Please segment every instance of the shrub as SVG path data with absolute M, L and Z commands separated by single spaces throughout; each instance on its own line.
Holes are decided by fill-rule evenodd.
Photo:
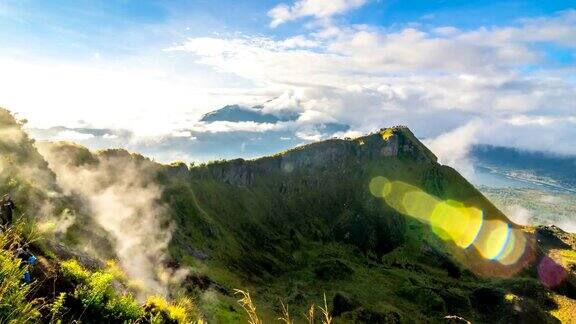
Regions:
M 66 293 L 62 292 L 58 296 L 54 301 L 51 306 L 50 308 L 50 312 L 51 316 L 50 323 L 61 323 L 61 316 L 64 308 L 64 304 L 66 299 Z
M 13 252 L 10 247 L 14 247 L 18 243 L 10 233 L 5 232 L 0 235 L 0 246 L 9 248 L 0 250 L 0 322 L 9 322 L 20 323 L 33 322 L 41 316 L 40 309 L 43 305 L 43 301 L 39 299 L 28 300 L 27 297 L 30 291 L 30 286 L 24 283 L 22 279 L 26 271 L 26 267 L 21 266 L 20 260 L 14 257 Z
M 161 296 L 152 296 L 154 297 L 149 297 L 144 307 L 150 318 L 152 323 L 191 323 L 194 312 L 192 300 L 186 298 L 182 298 L 175 303 L 171 303 Z M 199 322 L 203 322 L 200 319 Z
M 82 267 L 76 260 L 72 259 L 65 261 L 61 262 L 60 267 L 61 272 L 63 276 L 67 279 L 72 281 L 84 283 L 89 277 L 89 272 Z
M 86 307 L 90 307 L 99 308 L 104 306 L 106 301 L 106 297 L 113 297 L 111 296 L 107 296 L 110 289 L 110 285 L 114 277 L 110 274 L 99 272 L 95 272 L 88 277 L 85 283 L 77 286 L 74 292 L 74 296 L 82 301 L 82 304 Z
M 101 271 L 91 272 L 85 269 L 75 260 L 69 260 L 61 263 L 60 268 L 63 276 L 75 284 L 74 291 L 72 297 L 81 303 L 85 310 L 84 312 L 102 320 L 123 321 L 133 321 L 137 320 L 145 314 L 143 310 L 131 294 L 122 295 L 117 293 L 111 285 L 115 279 L 115 275 L 107 271 Z M 117 270 L 115 267 L 111 269 Z
M 132 295 L 122 295 L 115 298 L 110 299 L 106 305 L 106 309 L 110 314 L 111 317 L 116 318 L 123 318 L 134 319 L 142 317 L 145 314 L 142 308 L 137 302 Z

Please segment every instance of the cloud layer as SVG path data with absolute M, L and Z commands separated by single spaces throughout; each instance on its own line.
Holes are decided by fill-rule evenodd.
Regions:
M 559 64 L 549 57 L 551 47 L 561 47 L 574 53 L 576 34 L 576 11 L 570 10 L 553 16 L 520 20 L 513 25 L 462 30 L 449 26 L 429 28 L 414 26 L 391 30 L 367 26 L 342 26 L 323 24 L 309 33 L 286 39 L 242 36 L 233 38 L 193 38 L 166 50 L 193 54 L 195 61 L 220 71 L 245 78 L 268 89 L 291 88 L 306 115 L 319 115 L 352 125 L 355 130 L 367 131 L 399 122 L 413 127 L 420 136 L 435 137 L 472 121 L 488 126 L 492 135 L 479 132 L 476 136 L 483 142 L 539 150 L 553 150 L 559 153 L 575 154 L 573 142 L 567 139 L 574 134 L 570 129 L 574 124 L 576 113 L 576 87 L 571 74 L 575 66 Z M 308 1 L 301 1 L 286 9 L 290 14 L 283 21 L 298 18 L 303 11 L 319 18 L 323 17 L 322 10 L 305 11 Z M 526 136 L 528 132 L 539 132 L 537 137 Z M 347 8 L 361 4 L 349 2 Z M 289 42 L 295 37 L 302 43 Z M 456 138 L 461 140 L 460 131 L 456 131 Z M 339 11 L 335 10 L 324 15 L 329 16 Z M 271 14 L 274 22 L 280 17 Z
M 168 141 L 184 151 L 169 154 L 189 159 L 203 159 L 219 155 L 202 154 L 203 135 L 222 139 L 225 133 L 236 135 L 235 149 L 225 156 L 245 156 L 245 149 L 265 134 L 272 134 L 286 145 L 333 136 L 309 126 L 320 123 L 340 123 L 352 126 L 349 132 L 336 134 L 340 136 L 364 133 L 395 124 L 408 124 L 420 138 L 434 139 L 437 154 L 456 154 L 446 162 L 466 165 L 465 151 L 470 143 L 486 143 L 575 155 L 576 92 L 575 65 L 576 41 L 576 10 L 563 11 L 552 15 L 520 19 L 496 26 L 480 26 L 468 28 L 446 24 L 440 25 L 421 20 L 410 23 L 382 25 L 351 24 L 335 17 L 374 3 L 363 0 L 297 0 L 269 8 L 267 22 L 273 27 L 306 17 L 306 24 L 290 32 L 257 34 L 253 33 L 200 34 L 160 48 L 150 57 L 107 61 L 105 57 L 95 57 L 85 64 L 6 59 L 0 56 L 0 86 L 3 90 L 0 104 L 15 109 L 30 118 L 35 128 L 63 125 L 68 127 L 47 138 L 78 140 L 97 148 L 112 144 L 140 148 L 140 142 L 156 146 L 152 154 L 169 149 Z M 297 120 L 274 123 L 242 122 L 198 122 L 201 115 L 226 104 L 261 105 L 264 112 L 280 117 L 298 113 Z M 261 144 L 251 154 L 268 154 L 282 146 Z M 111 129 L 108 133 L 86 134 L 82 129 Z M 462 130 L 475 124 L 472 134 Z M 281 138 L 298 139 L 287 142 Z

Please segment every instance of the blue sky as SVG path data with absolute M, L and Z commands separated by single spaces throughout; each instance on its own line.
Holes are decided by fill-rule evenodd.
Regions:
M 182 37 L 193 37 L 209 35 L 235 33 L 258 34 L 274 37 L 286 37 L 308 31 L 307 24 L 313 22 L 313 17 L 305 17 L 276 28 L 270 28 L 268 11 L 282 1 L 265 0 L 213 1 L 161 1 L 139 0 L 105 1 L 65 1 L 1 0 L 0 5 L 0 37 L 3 41 L 2 47 L 29 54 L 45 55 L 80 59 L 95 53 L 107 54 L 111 57 L 140 54 L 144 51 L 156 51 L 163 46 L 182 41 Z M 342 24 L 365 24 L 395 30 L 417 23 L 425 29 L 440 26 L 452 26 L 462 29 L 472 29 L 484 26 L 505 26 L 519 19 L 552 15 L 560 11 L 570 9 L 572 1 L 427 1 L 373 0 L 347 13 L 335 16 L 334 20 Z
M 148 151 L 160 159 L 204 159 L 235 155 L 250 157 L 280 149 L 277 145 L 244 151 L 270 131 L 293 137 L 288 145 L 335 136 L 354 136 L 395 123 L 407 124 L 450 164 L 466 164 L 466 153 L 471 144 L 484 143 L 576 155 L 576 79 L 576 10 L 572 1 L 404 1 L 400 0 L 170 1 L 131 0 L 107 1 L 70 1 L 0 0 L 0 104 L 30 121 L 30 127 L 39 130 L 61 125 L 70 128 L 64 133 L 49 133 L 58 138 L 89 142 L 93 146 L 120 145 Z M 277 97 L 264 108 L 271 114 L 298 113 L 298 121 L 278 125 L 198 122 L 202 114 L 227 104 L 256 105 Z M 207 152 L 199 142 L 216 134 L 242 134 L 236 150 Z M 350 125 L 348 133 L 327 134 L 314 125 L 331 122 Z M 110 129 L 127 136 L 105 138 L 77 132 L 81 129 Z M 170 152 L 170 140 L 179 140 L 188 133 L 191 141 Z M 537 139 L 526 135 L 538 130 Z

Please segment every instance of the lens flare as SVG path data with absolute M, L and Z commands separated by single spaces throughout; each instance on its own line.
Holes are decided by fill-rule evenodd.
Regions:
M 484 222 L 484 226 L 482 231 L 474 245 L 481 255 L 486 259 L 495 260 L 500 256 L 505 249 L 510 237 L 510 228 L 507 223 L 499 220 L 490 220 Z
M 381 198 L 387 195 L 391 190 L 392 185 L 391 184 L 386 178 L 381 176 L 377 176 L 370 181 L 369 188 L 370 191 L 373 196 Z
M 506 265 L 512 265 L 516 263 L 520 259 L 524 253 L 527 241 L 525 233 L 517 229 L 513 229 L 510 234 L 510 237 L 506 246 L 502 253 L 499 257 L 498 260 L 501 264 Z
M 483 215 L 482 211 L 474 207 L 468 207 L 461 203 L 451 200 L 443 201 L 436 205 L 430 217 L 430 222 L 433 232 L 443 239 L 453 241 L 458 246 L 462 248 L 466 248 L 473 244 L 479 233 L 482 227 L 483 221 Z
M 546 286 L 552 288 L 557 287 L 567 278 L 568 274 L 564 268 L 549 257 L 545 256 L 541 261 L 538 267 L 538 274 L 541 282 Z
M 420 190 L 415 190 L 416 188 L 411 188 L 403 185 L 404 194 L 401 200 L 400 208 L 398 210 L 405 214 L 418 219 L 426 223 L 430 223 L 430 218 L 433 211 L 440 202 L 438 199 Z M 391 199 L 387 199 L 386 202 L 391 201 Z M 395 191 L 398 186 L 394 186 Z
M 521 229 L 513 228 L 503 219 L 498 219 L 499 216 L 487 215 L 485 211 L 477 207 L 478 201 L 462 202 L 450 199 L 443 200 L 415 186 L 399 181 L 390 181 L 384 177 L 379 176 L 370 180 L 369 191 L 376 197 L 383 198 L 387 205 L 399 212 L 429 225 L 433 233 L 444 241 L 451 242 L 465 253 L 469 251 L 476 251 L 485 260 L 495 261 L 504 266 L 511 266 L 516 264 L 524 255 L 528 240 L 525 233 Z
M 417 187 L 401 182 L 390 182 L 382 177 L 375 177 L 370 184 L 370 191 L 381 195 L 374 195 L 383 197 L 387 204 L 396 210 L 404 214 L 431 225 L 433 232 L 442 239 L 448 241 L 452 241 L 458 246 L 462 248 L 467 248 L 473 243 L 482 227 L 483 219 L 483 215 L 482 211 L 474 207 L 468 207 L 463 204 L 453 200 L 443 201 L 436 197 L 425 192 Z

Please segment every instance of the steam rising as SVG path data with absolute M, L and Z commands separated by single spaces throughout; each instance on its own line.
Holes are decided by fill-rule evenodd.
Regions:
M 123 152 L 109 156 L 98 155 L 97 160 L 86 163 L 72 163 L 74 156 L 68 156 L 65 150 L 52 150 L 48 146 L 41 146 L 41 152 L 57 176 L 58 183 L 66 193 L 80 195 L 88 204 L 92 217 L 109 235 L 122 268 L 141 292 L 140 297 L 153 294 L 167 295 L 169 283 L 182 275 L 181 271 L 174 271 L 165 267 L 167 247 L 171 237 L 172 227 L 166 216 L 166 208 L 159 201 L 162 190 L 151 178 L 153 165 L 148 161 L 136 158 Z

